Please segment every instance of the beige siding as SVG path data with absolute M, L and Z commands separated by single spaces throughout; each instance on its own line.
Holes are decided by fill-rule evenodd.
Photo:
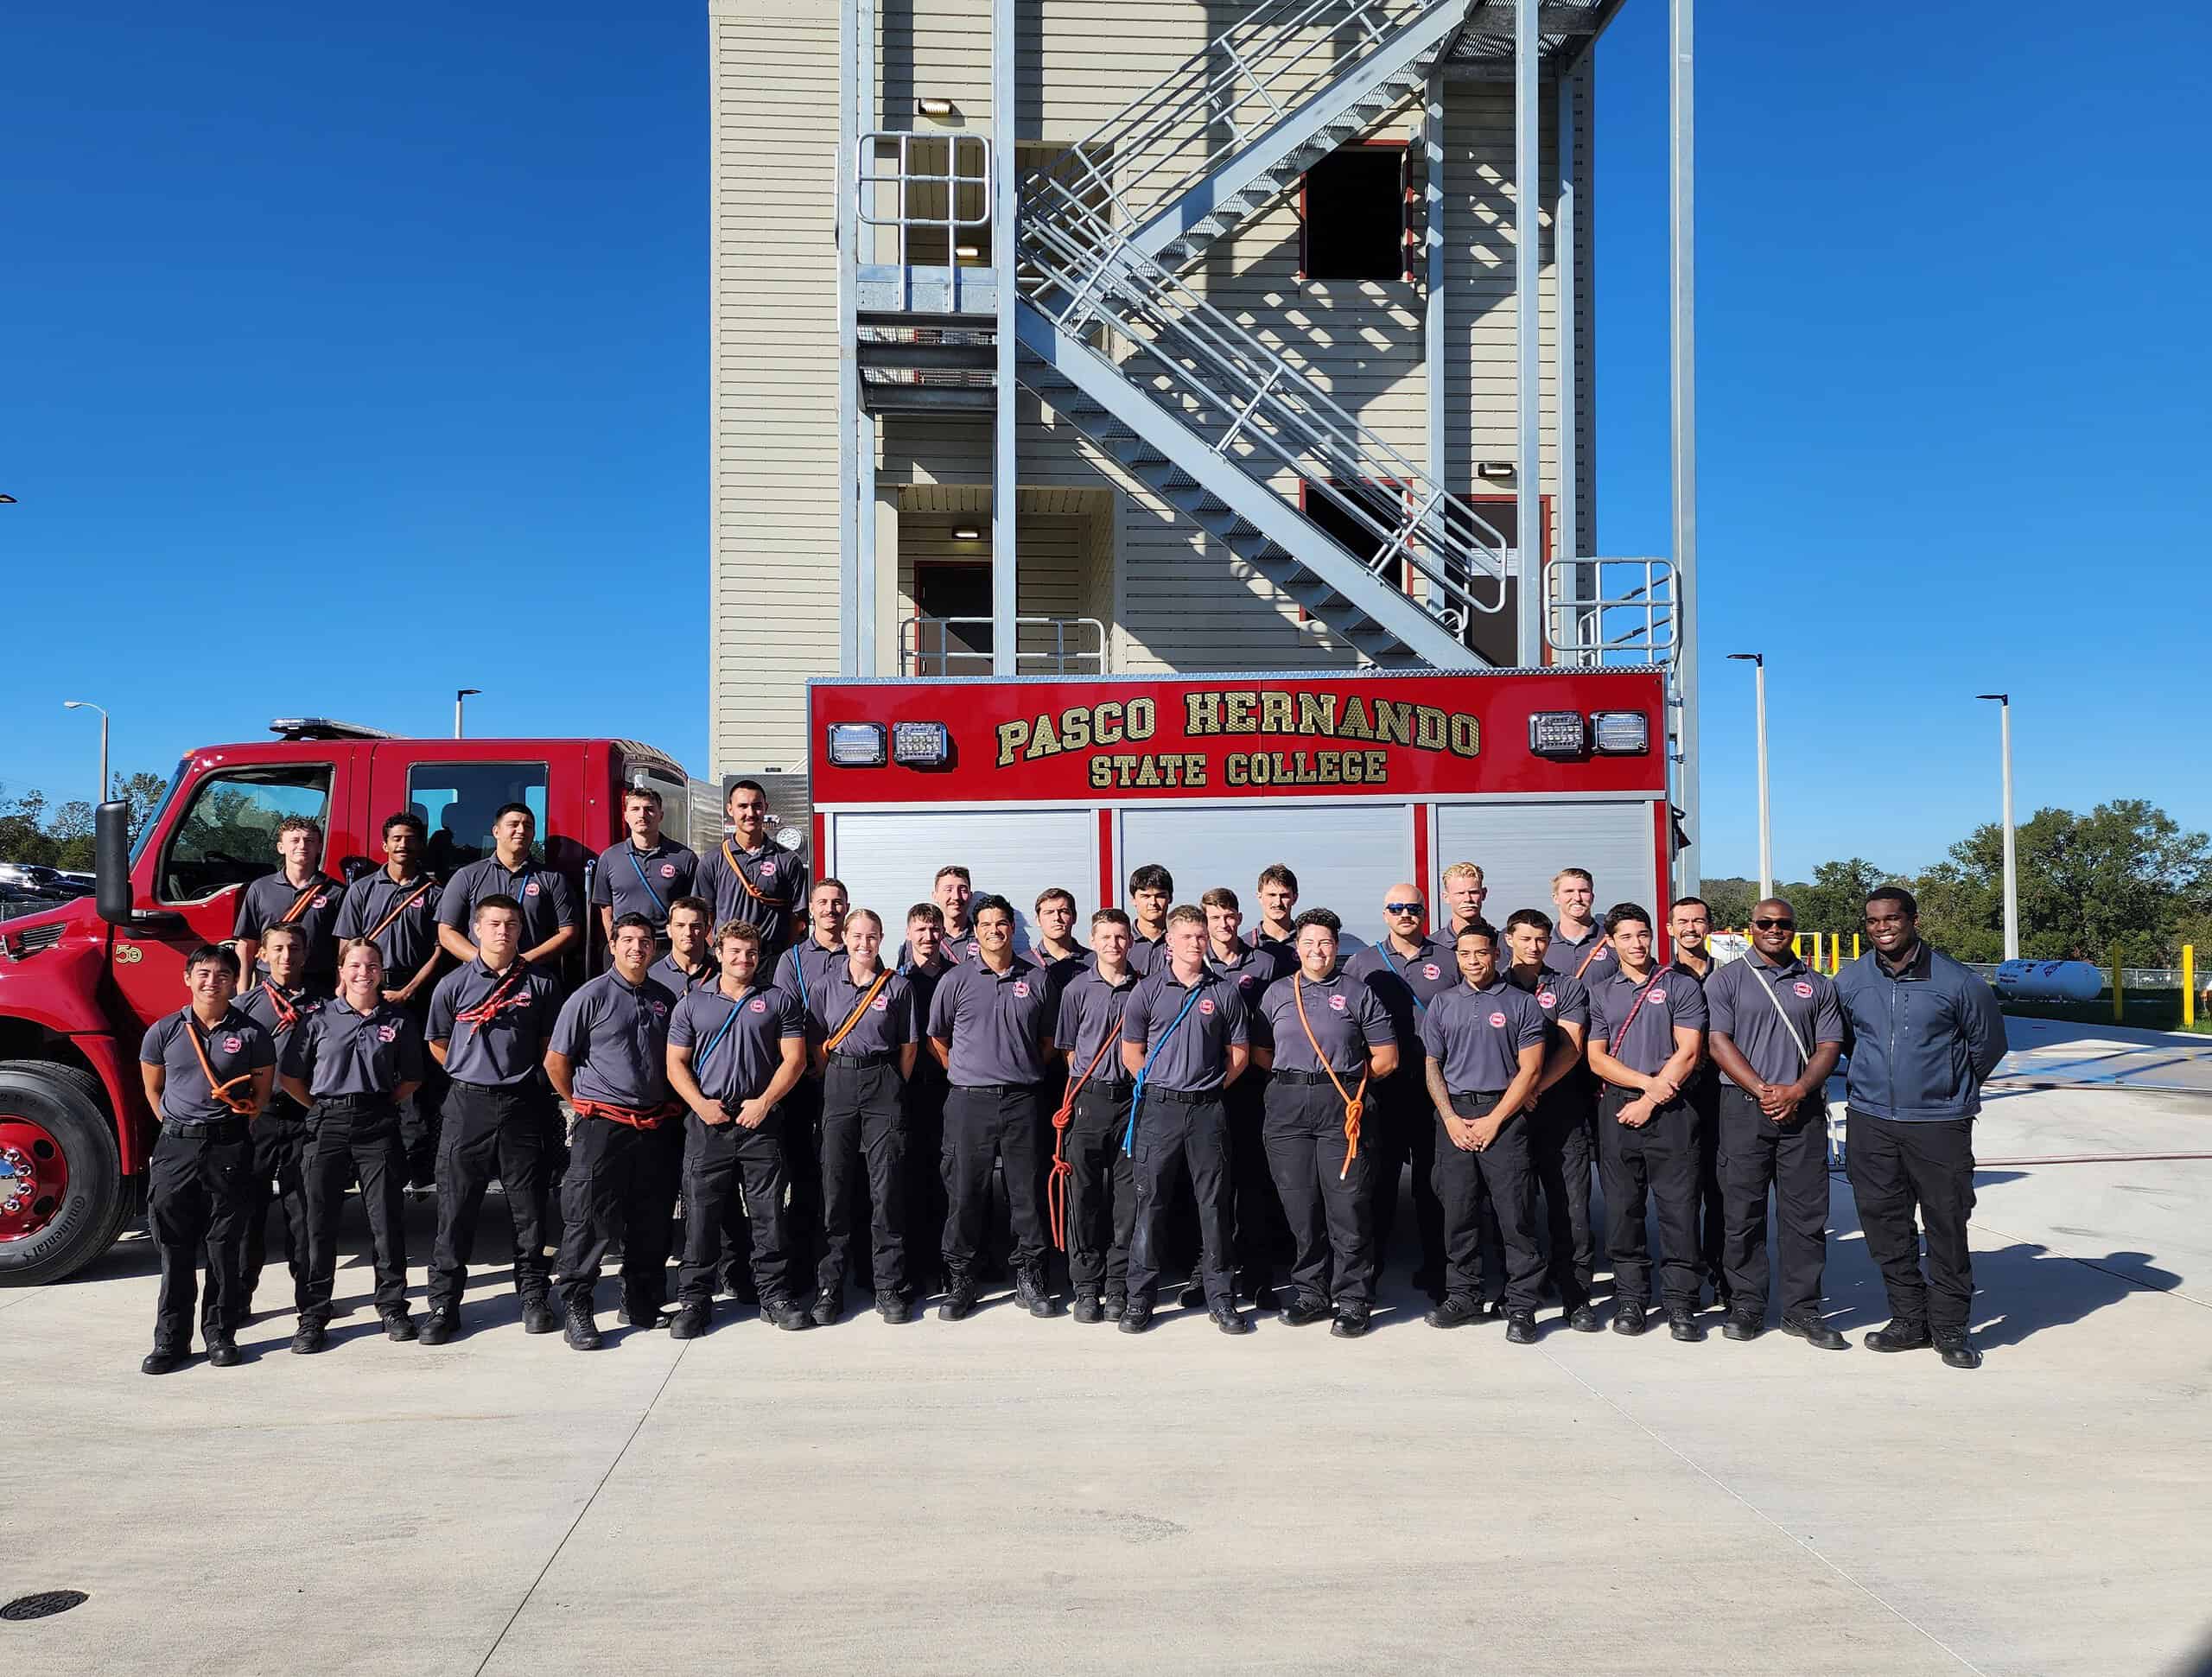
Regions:
M 712 0 L 709 15 L 712 98 L 713 613 L 710 759 L 715 775 L 796 766 L 804 759 L 804 681 L 837 668 L 839 578 L 836 395 L 838 360 L 835 245 L 837 9 L 831 0 Z

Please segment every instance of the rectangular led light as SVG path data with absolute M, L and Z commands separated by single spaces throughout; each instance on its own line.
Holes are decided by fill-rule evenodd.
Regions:
M 882 724 L 872 722 L 848 722 L 831 724 L 828 733 L 828 753 L 830 763 L 838 766 L 862 767 L 884 765 L 886 759 L 886 730 Z
M 1579 710 L 1533 713 L 1529 720 L 1529 750 L 1534 756 L 1559 759 L 1584 756 L 1588 747 L 1585 717 Z
M 1593 713 L 1590 718 L 1595 750 L 1599 754 L 1613 755 L 1646 754 L 1649 748 L 1648 716 L 1639 711 L 1609 711 Z
M 893 734 L 893 752 L 894 760 L 902 765 L 926 767 L 940 766 L 950 760 L 949 729 L 945 724 L 937 721 L 896 723 Z

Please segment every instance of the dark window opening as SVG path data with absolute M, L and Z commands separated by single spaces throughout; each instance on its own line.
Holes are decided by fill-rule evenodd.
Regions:
M 1334 479 L 1307 487 L 1303 501 L 1306 518 L 1363 562 L 1370 562 L 1391 542 L 1405 518 L 1404 490 L 1391 480 L 1349 482 Z M 1391 582 L 1403 589 L 1406 582 L 1402 566 L 1392 568 Z
M 1401 145 L 1360 145 L 1345 146 L 1313 163 L 1304 175 L 1300 272 L 1306 280 L 1395 281 L 1405 277 L 1407 245 L 1406 148 Z
M 531 810 L 541 850 L 553 861 L 552 842 L 547 831 L 548 765 L 541 762 L 427 762 L 410 765 L 407 785 L 408 808 L 424 821 L 429 831 L 428 860 L 430 870 L 446 879 L 457 868 L 494 854 L 492 826 L 499 809 L 509 803 L 524 803 Z
M 988 564 L 930 563 L 915 566 L 914 586 L 918 642 L 915 650 L 922 674 L 988 674 L 993 652 L 991 569 Z
M 283 820 L 301 816 L 327 826 L 332 769 L 321 765 L 240 769 L 209 777 L 194 790 L 193 800 L 170 838 L 160 874 L 159 898 L 168 904 L 207 901 L 227 887 L 245 886 L 278 869 L 274 840 Z

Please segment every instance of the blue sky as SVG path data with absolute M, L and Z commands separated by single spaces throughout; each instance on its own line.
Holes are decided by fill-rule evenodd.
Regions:
M 452 689 L 473 685 L 472 732 L 623 733 L 657 740 L 704 772 L 707 507 L 707 105 L 703 6 L 473 3 L 328 15 L 269 4 L 16 8 L 0 80 L 8 374 L 0 420 L 0 542 L 12 669 L 0 699 L 0 781 L 64 798 L 90 791 L 97 721 L 58 708 L 80 696 L 114 710 L 116 765 L 166 770 L 189 745 L 257 734 L 271 714 L 316 711 L 423 733 L 448 727 Z M 1995 720 L 1974 692 L 2014 694 L 2020 810 L 2139 794 L 2212 826 L 2212 778 L 2202 772 L 2206 402 L 2212 378 L 2196 67 L 2212 24 L 2154 8 L 2119 26 L 2078 5 L 1930 3 L 1904 35 L 1894 13 L 1705 0 L 1700 38 L 1700 401 L 1707 871 L 1754 871 L 1750 676 L 1722 651 L 1769 653 L 1777 868 L 1788 875 L 1834 854 L 1916 867 L 1997 808 Z M 1666 551 L 1664 1 L 1630 0 L 1599 51 L 1598 149 L 1600 547 L 1613 555 Z

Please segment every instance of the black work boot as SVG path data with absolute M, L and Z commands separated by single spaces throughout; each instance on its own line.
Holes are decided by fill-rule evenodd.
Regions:
M 1538 1333 L 1534 1311 L 1523 1309 L 1510 1309 L 1506 1312 L 1507 1324 L 1505 1337 L 1508 1343 L 1521 1344 L 1537 1344 Z
M 1825 1350 L 1846 1350 L 1849 1347 L 1844 1336 L 1816 1315 L 1785 1315 L 1782 1322 L 1782 1330 L 1785 1334 L 1802 1338 L 1815 1348 Z
M 1109 1285 L 1103 1294 L 1103 1312 L 1106 1318 L 1118 1322 L 1128 1308 L 1128 1298 L 1125 1288 Z
M 1481 1319 L 1482 1309 L 1478 1300 L 1464 1295 L 1450 1294 L 1427 1313 L 1424 1319 L 1433 1327 L 1442 1329 L 1456 1328 Z
M 210 1340 L 207 1350 L 207 1362 L 211 1367 L 225 1368 L 237 1366 L 244 1360 L 232 1337 L 226 1332 L 219 1337 Z
M 1315 1293 L 1301 1292 L 1294 1297 L 1289 1305 L 1282 1312 L 1282 1320 L 1287 1325 L 1298 1326 L 1309 1325 L 1331 1318 L 1332 1308 L 1328 1300 Z
M 1057 1314 L 1058 1305 L 1046 1286 L 1041 1274 L 1033 1267 L 1017 1268 L 1015 1281 L 1015 1300 L 1034 1318 L 1048 1318 Z
M 418 1344 L 436 1346 L 446 1344 L 454 1337 L 458 1328 L 457 1312 L 442 1309 L 433 1309 L 428 1314 L 417 1334 Z M 321 1324 L 317 1324 L 317 1349 L 321 1349 Z M 296 1337 L 295 1349 L 299 1349 Z
M 1667 1312 L 1670 1335 L 1676 1341 L 1685 1343 L 1700 1343 L 1707 1338 L 1707 1330 L 1698 1319 L 1695 1305 L 1680 1302 L 1669 1306 Z
M 890 1324 L 904 1324 L 911 1319 L 911 1307 L 905 1292 L 895 1289 L 878 1290 L 875 1298 L 876 1309 L 885 1322 Z
M 683 1304 L 671 1319 L 669 1331 L 671 1339 L 680 1341 L 693 1339 L 705 1333 L 710 1319 L 710 1305 L 703 1301 Z
M 382 1319 L 387 1339 L 396 1343 L 411 1343 L 418 1338 L 418 1330 L 409 1312 L 403 1308 L 384 1313 Z
M 141 1369 L 143 1374 L 158 1375 L 173 1372 L 182 1365 L 187 1359 L 187 1354 L 170 1349 L 157 1347 L 142 1360 Z
M 546 1295 L 539 1294 L 525 1297 L 523 1302 L 523 1326 L 526 1333 L 536 1335 L 549 1334 L 563 1331 L 563 1323 L 562 1315 L 552 1308 Z
M 1883 1329 L 1869 1331 L 1862 1340 L 1868 1349 L 1885 1353 L 1900 1352 L 1928 1348 L 1933 1343 L 1925 1323 L 1898 1318 L 1893 1320 Z
M 626 1287 L 624 1291 L 621 1315 L 627 1324 L 634 1328 L 651 1330 L 660 1325 L 659 1305 L 649 1294 Z
M 1632 1337 L 1643 1335 L 1648 1325 L 1646 1302 L 1641 1299 L 1617 1300 L 1615 1317 L 1612 1323 L 1612 1331 L 1618 1334 Z
M 601 1349 L 603 1343 L 601 1332 L 596 1324 L 593 1310 L 588 1304 L 571 1304 L 568 1307 L 564 1336 L 567 1344 L 573 1349 L 588 1351 Z
M 816 1325 L 825 1327 L 836 1324 L 841 1319 L 843 1311 L 843 1287 L 840 1285 L 835 1287 L 824 1286 L 819 1290 L 813 1302 L 810 1312 L 811 1319 Z
M 1946 1366 L 1964 1369 L 1979 1369 L 1982 1361 L 1982 1353 L 1973 1344 L 1968 1330 L 1963 1327 L 1946 1327 L 1935 1330 L 1932 1335 L 1934 1344 Z
M 1249 1334 L 1254 1331 L 1252 1321 L 1231 1303 L 1213 1307 L 1209 1311 L 1210 1317 L 1222 1333 L 1233 1336 Z
M 938 1312 L 938 1320 L 944 1322 L 955 1322 L 964 1319 L 974 1312 L 978 1300 L 977 1286 L 972 1276 L 963 1274 L 949 1277 Z
M 764 1298 L 760 1308 L 760 1318 L 783 1331 L 799 1331 L 810 1329 L 814 1325 L 814 1318 L 794 1300 L 785 1297 Z
M 327 1346 L 327 1329 L 321 1322 L 303 1320 L 298 1325 L 289 1344 L 290 1350 L 295 1354 L 311 1355 L 321 1352 Z
M 1152 1327 L 1154 1307 L 1152 1301 L 1131 1297 L 1118 1321 L 1119 1331 L 1129 1334 L 1141 1334 Z
M 1565 1312 L 1563 1318 L 1571 1331 L 1584 1333 L 1595 1333 L 1602 1331 L 1602 1325 L 1597 1312 L 1586 1300 Z
M 1363 1304 L 1347 1304 L 1338 1307 L 1331 1331 L 1332 1337 L 1354 1338 L 1365 1335 L 1370 1324 L 1370 1313 L 1368 1306 Z
M 1746 1307 L 1731 1309 L 1723 1325 L 1724 1337 L 1731 1341 L 1746 1342 L 1755 1340 L 1765 1331 L 1766 1326 L 1764 1312 Z
M 1078 1323 L 1093 1324 L 1100 1322 L 1104 1317 L 1097 1288 L 1085 1286 L 1076 1288 L 1071 1313 L 1072 1318 Z

